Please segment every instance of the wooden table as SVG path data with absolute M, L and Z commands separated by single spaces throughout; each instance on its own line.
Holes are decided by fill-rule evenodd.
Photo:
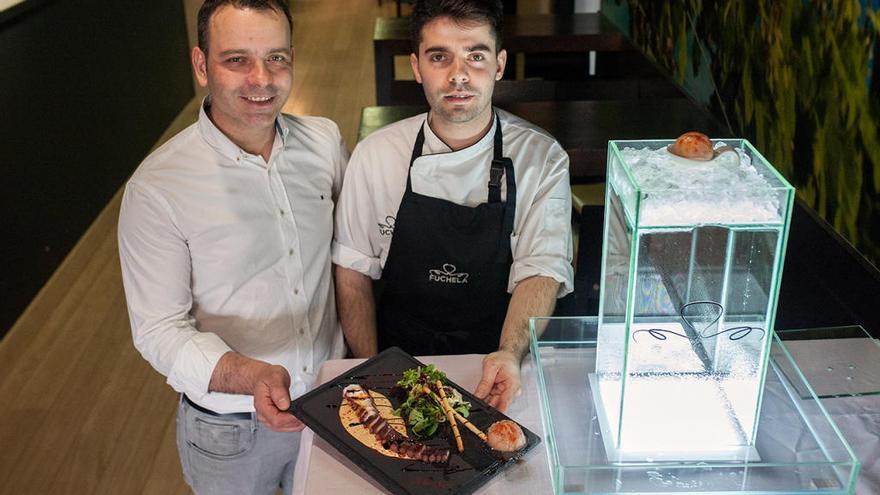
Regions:
M 730 134 L 703 109 L 687 99 L 671 99 L 617 100 L 589 101 L 560 101 L 509 103 L 497 105 L 545 129 L 561 143 L 570 156 L 570 173 L 572 183 L 594 182 L 605 179 L 608 140 L 674 138 L 687 131 L 698 130 L 713 137 L 723 137 Z M 427 111 L 425 106 L 380 106 L 363 108 L 358 137 L 359 141 L 375 130 L 385 125 Z
M 555 15 L 525 15 L 505 17 L 503 46 L 509 52 L 509 61 L 518 53 L 584 53 L 592 51 L 628 51 L 634 49 L 626 38 L 604 15 L 594 13 L 590 14 Z M 386 105 L 407 101 L 403 96 L 411 95 L 413 88 L 419 89 L 414 81 L 395 81 L 394 76 L 394 55 L 409 55 L 412 51 L 409 30 L 409 18 L 379 17 L 376 21 L 373 38 L 377 104 Z M 510 84 L 510 80 L 502 84 Z

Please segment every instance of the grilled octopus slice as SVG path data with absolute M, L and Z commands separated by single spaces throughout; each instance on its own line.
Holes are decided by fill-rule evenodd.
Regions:
M 444 463 L 449 460 L 450 450 L 441 448 L 428 446 L 423 443 L 411 440 L 401 434 L 396 430 L 382 417 L 374 403 L 372 398 L 366 388 L 357 384 L 351 384 L 343 389 L 343 397 L 356 412 L 362 425 L 375 435 L 382 444 L 383 448 L 393 451 L 402 457 L 427 463 Z

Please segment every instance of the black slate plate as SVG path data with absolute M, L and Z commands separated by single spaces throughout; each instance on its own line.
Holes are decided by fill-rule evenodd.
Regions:
M 436 465 L 385 456 L 363 445 L 349 434 L 340 422 L 338 409 L 342 399 L 342 389 L 349 384 L 358 383 L 389 397 L 396 408 L 400 402 L 390 395 L 390 390 L 401 377 L 404 370 L 425 365 L 398 348 L 392 347 L 300 397 L 291 404 L 291 411 L 318 435 L 393 493 L 416 495 L 447 494 L 470 494 L 539 443 L 541 438 L 523 427 L 528 443 L 523 450 L 508 458 L 502 458 L 463 426 L 459 426 L 465 452 L 457 452 L 453 435 L 447 423 L 442 424 L 434 438 L 427 441 L 428 445 L 449 448 L 452 454 L 447 464 Z M 453 382 L 447 380 L 447 384 L 456 388 L 472 406 L 469 420 L 485 432 L 494 421 L 509 418 L 477 398 Z

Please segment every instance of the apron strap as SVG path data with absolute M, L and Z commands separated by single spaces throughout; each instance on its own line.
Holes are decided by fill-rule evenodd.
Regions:
M 494 137 L 494 154 L 490 170 L 488 188 L 488 203 L 497 203 L 501 201 L 501 179 L 505 172 L 506 168 L 503 157 L 503 148 L 501 126 L 499 117 L 496 113 L 496 131 Z
M 494 156 L 490 170 L 489 193 L 489 203 L 495 203 L 500 202 L 500 183 L 502 176 L 506 177 L 507 194 L 504 209 L 504 235 L 501 240 L 502 244 L 508 242 L 513 231 L 516 203 L 516 187 L 513 163 L 510 158 L 503 155 L 503 143 L 500 118 L 496 112 L 496 132 L 494 138 Z
M 412 193 L 411 178 L 411 169 L 414 163 L 414 161 L 422 155 L 422 150 L 425 138 L 424 135 L 424 128 L 425 122 L 419 129 L 419 130 L 412 152 L 409 168 L 407 175 L 406 192 L 407 194 Z
M 514 221 L 517 195 L 513 163 L 510 158 L 505 157 L 500 159 L 503 163 L 506 177 L 507 192 L 506 196 L 504 220 L 504 232 L 506 237 L 505 241 L 509 242 L 509 238 L 513 232 L 514 228 Z

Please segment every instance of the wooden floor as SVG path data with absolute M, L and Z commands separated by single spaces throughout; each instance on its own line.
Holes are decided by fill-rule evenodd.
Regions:
M 174 440 L 176 395 L 157 372 L 151 369 L 132 346 L 117 254 L 116 227 L 120 198 L 118 192 L 0 344 L 0 494 L 170 494 L 190 492 L 182 479 Z M 350 149 L 355 143 L 360 107 L 375 104 L 373 76 L 372 29 L 376 15 L 394 15 L 394 1 L 386 0 L 379 6 L 377 0 L 295 0 L 294 5 L 296 55 L 293 92 L 285 112 L 328 116 L 338 123 Z M 193 100 L 167 130 L 164 140 L 195 120 L 198 104 Z

